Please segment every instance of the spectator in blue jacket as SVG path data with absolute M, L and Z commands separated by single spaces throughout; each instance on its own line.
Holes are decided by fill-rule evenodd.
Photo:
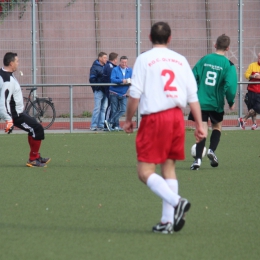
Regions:
M 103 73 L 103 77 L 102 82 L 105 83 L 111 83 L 111 75 L 113 68 L 117 66 L 118 54 L 114 52 L 111 52 L 109 55 L 109 59 L 104 67 Z M 106 87 L 106 95 L 108 99 L 108 105 L 105 114 L 105 120 L 108 120 L 110 117 L 111 119 L 111 110 L 109 94 L 109 87 Z M 104 124 L 104 131 L 108 131 L 106 124 Z
M 109 120 L 105 120 L 105 124 L 106 124 L 109 131 L 114 130 L 120 131 L 123 128 L 120 128 L 119 122 L 119 118 L 125 113 L 126 109 L 127 98 L 126 95 L 128 90 L 132 75 L 132 69 L 128 67 L 127 66 L 128 59 L 125 55 L 120 58 L 120 63 L 118 67 L 113 68 L 111 75 L 111 83 L 121 84 L 125 84 L 127 85 L 115 86 L 110 86 L 109 89 L 110 98 L 111 106 L 111 110 L 112 114 L 110 119 Z
M 105 116 L 105 112 L 107 107 L 108 100 L 106 94 L 106 87 L 104 86 L 92 86 L 92 88 L 94 95 L 94 109 L 93 109 L 91 125 L 90 130 L 95 131 L 103 129 L 104 125 Z M 89 82 L 92 83 L 103 83 L 102 81 L 103 75 L 103 71 L 104 67 L 107 62 L 107 54 L 104 52 L 100 52 L 98 56 L 98 59 L 94 61 L 91 68 L 90 69 L 90 73 Z

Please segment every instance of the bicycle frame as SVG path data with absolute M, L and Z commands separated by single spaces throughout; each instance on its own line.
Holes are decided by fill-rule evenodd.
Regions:
M 26 102 L 24 109 L 24 111 L 26 111 L 30 103 L 31 105 L 33 101 L 31 100 L 32 92 L 38 89 L 36 88 L 38 87 L 34 87 L 32 88 L 28 88 L 25 90 L 30 90 L 29 95 L 28 93 L 28 97 L 23 97 Z

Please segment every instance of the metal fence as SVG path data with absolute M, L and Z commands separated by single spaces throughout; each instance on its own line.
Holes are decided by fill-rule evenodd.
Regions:
M 246 81 L 243 74 L 250 62 L 256 61 L 257 55 L 260 50 L 260 35 L 258 31 L 260 27 L 260 0 L 254 0 L 154 0 L 138 0 L 134 1 L 124 0 L 37 0 L 2 0 L 0 4 L 0 57 L 8 51 L 13 51 L 18 53 L 20 61 L 19 70 L 23 71 L 23 77 L 16 73 L 17 78 L 21 84 L 37 84 L 41 87 L 37 93 L 39 95 L 52 97 L 56 107 L 58 120 L 63 120 L 70 115 L 70 101 L 68 85 L 88 85 L 89 70 L 99 51 L 109 52 L 116 52 L 121 56 L 126 54 L 129 58 L 129 66 L 133 66 L 136 57 L 139 53 L 152 48 L 148 38 L 151 23 L 161 20 L 167 21 L 171 26 L 173 39 L 170 48 L 186 56 L 192 68 L 198 60 L 207 53 L 214 52 L 214 44 L 216 39 L 220 34 L 225 33 L 231 37 L 231 47 L 226 56 L 236 65 L 240 82 Z M 84 116 L 91 114 L 93 107 L 93 96 L 91 87 L 73 87 L 73 113 L 74 120 L 82 121 L 80 128 L 88 127 L 84 122 L 90 119 Z M 231 113 L 226 107 L 226 124 L 233 124 L 237 116 L 245 113 L 245 107 L 243 103 L 243 95 L 246 91 L 246 84 L 239 84 L 237 100 L 237 110 Z M 59 87 L 47 87 L 46 84 L 59 85 Z M 184 114 L 188 114 L 188 108 L 184 110 Z M 187 122 L 186 126 L 190 126 L 190 122 Z
M 87 106 L 87 101 L 81 99 L 80 95 L 90 89 L 91 84 L 48 84 L 43 85 L 33 84 L 22 85 L 22 88 L 27 89 L 37 86 L 37 97 L 51 98 L 56 112 L 56 117 L 54 122 L 48 130 L 69 130 L 71 133 L 75 130 L 86 130 L 90 128 L 91 117 L 92 113 L 88 110 L 82 111 L 77 108 Z M 234 126 L 238 126 L 237 121 L 237 112 L 233 112 L 229 113 L 226 112 L 223 122 L 223 126 L 229 127 Z M 192 121 L 188 121 L 189 108 L 183 109 L 183 111 L 186 122 L 186 127 L 194 127 L 195 125 Z M 45 126 L 52 120 L 48 115 L 43 120 L 42 124 Z M 140 122 L 140 119 L 137 114 L 133 119 L 135 127 L 138 127 L 138 122 Z M 48 88 L 48 96 L 45 95 L 42 90 Z M 0 129 L 4 129 L 5 127 L 4 121 L 0 125 Z M 122 128 L 124 121 L 124 116 L 120 122 Z M 237 82 L 242 85 L 249 84 L 246 82 Z M 65 99 L 59 98 L 61 92 Z M 104 85 L 108 87 L 108 84 L 101 84 Z M 236 101 L 238 104 L 238 97 Z M 29 90 L 26 91 L 29 93 Z

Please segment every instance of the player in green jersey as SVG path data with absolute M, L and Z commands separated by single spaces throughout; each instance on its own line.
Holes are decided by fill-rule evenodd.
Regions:
M 212 127 L 212 133 L 210 137 L 210 143 L 207 156 L 210 159 L 211 167 L 218 167 L 218 160 L 215 154 L 215 150 L 216 150 L 220 140 L 224 111 L 225 97 L 229 105 L 229 109 L 233 110 L 235 105 L 234 99 L 237 91 L 237 74 L 236 69 L 233 63 L 225 57 L 225 53 L 229 50 L 230 39 L 227 35 L 223 34 L 218 37 L 215 46 L 216 52 L 205 56 L 199 60 L 193 69 L 193 72 L 197 82 L 199 103 L 201 107 L 204 131 L 208 132 L 208 120 L 210 119 Z M 194 161 L 190 168 L 192 170 L 198 170 L 201 165 L 203 151 L 206 141 L 206 137 L 196 145 L 196 156 Z M 188 119 L 194 121 L 192 114 L 190 112 Z

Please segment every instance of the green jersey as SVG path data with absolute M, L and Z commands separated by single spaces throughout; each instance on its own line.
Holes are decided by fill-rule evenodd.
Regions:
M 237 73 L 234 64 L 230 61 L 223 55 L 213 53 L 205 56 L 199 60 L 193 69 L 193 71 L 198 87 L 198 96 L 200 105 L 202 110 L 210 111 L 223 112 L 225 103 L 225 97 L 230 107 L 233 106 L 236 93 L 237 89 Z

